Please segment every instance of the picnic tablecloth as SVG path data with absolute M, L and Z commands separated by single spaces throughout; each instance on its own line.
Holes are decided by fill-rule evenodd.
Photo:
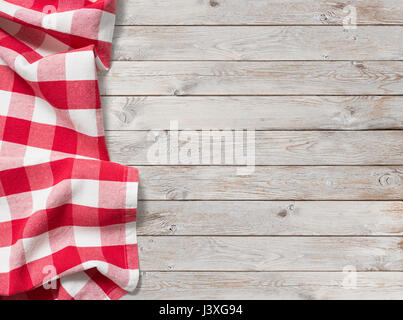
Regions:
M 97 79 L 97 69 L 109 69 L 116 4 L 116 0 L 0 0 L 0 296 L 4 299 L 117 299 L 126 293 L 135 289 L 139 277 L 136 232 L 138 173 L 137 169 L 110 162 L 105 142 L 101 105 Z

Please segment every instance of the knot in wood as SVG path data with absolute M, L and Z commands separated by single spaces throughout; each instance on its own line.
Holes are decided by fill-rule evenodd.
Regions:
M 173 224 L 173 226 L 172 224 L 169 228 L 169 231 L 173 234 L 176 232 L 177 228 L 177 226 Z
M 378 179 L 381 186 L 385 186 L 386 187 L 395 185 L 400 183 L 400 178 L 398 175 L 391 173 L 387 173 L 383 175 Z
M 166 195 L 166 199 L 169 200 L 175 200 L 179 199 L 182 200 L 187 198 L 187 196 L 188 192 L 186 190 L 178 188 L 172 188 L 172 189 L 167 191 Z

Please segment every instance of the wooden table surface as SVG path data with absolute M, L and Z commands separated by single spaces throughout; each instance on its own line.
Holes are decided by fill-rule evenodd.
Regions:
M 138 290 L 124 299 L 328 299 L 403 298 L 403 109 L 403 1 L 392 0 L 119 0 L 112 69 L 102 76 L 100 85 L 105 113 L 107 141 L 113 161 L 140 167 L 138 230 L 141 277 Z M 151 165 L 147 159 L 149 130 L 159 131 L 163 135 L 170 127 L 171 121 L 177 121 L 180 130 L 255 129 L 256 169 L 251 175 L 237 176 L 232 165 Z M 346 15 L 356 8 L 357 28 L 343 28 Z

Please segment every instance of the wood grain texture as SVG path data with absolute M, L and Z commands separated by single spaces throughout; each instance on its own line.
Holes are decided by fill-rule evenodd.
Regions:
M 292 26 L 280 27 L 276 26 L 254 27 L 239 26 L 235 27 L 213 27 L 183 26 L 181 27 L 119 27 L 115 30 L 113 59 L 118 60 L 259 60 L 401 60 L 403 56 L 403 46 L 401 42 L 403 35 L 403 26 L 361 26 L 356 29 L 349 30 L 339 26 Z
M 217 129 L 224 129 L 283 130 L 358 130 L 381 129 L 403 129 L 403 97 L 399 96 L 277 96 L 263 97 L 259 96 L 251 97 L 153 97 L 112 97 L 104 96 L 102 100 L 104 111 L 105 126 L 107 130 L 170 130 L 170 121 L 177 120 L 178 129 L 184 130 Z
M 356 202 L 346 201 L 207 201 L 140 201 L 138 209 L 137 231 L 139 235 L 154 235 L 197 236 L 231 235 L 242 236 L 293 235 L 328 236 L 332 235 L 403 236 L 403 202 L 397 201 L 360 201 Z
M 364 62 L 346 61 L 325 62 L 319 61 L 291 62 L 250 62 L 174 61 L 165 62 L 135 61 L 115 61 L 109 73 L 101 75 L 100 88 L 102 94 L 111 95 L 285 95 L 392 95 L 403 94 L 403 61 L 368 61 Z
M 278 166 L 274 167 L 258 166 L 250 176 L 238 176 L 236 167 L 217 167 L 211 166 L 201 167 L 154 166 L 140 167 L 140 181 L 139 196 L 140 200 L 399 200 L 403 199 L 402 181 L 403 177 L 403 167 L 391 166 L 387 167 L 379 166 L 322 166 L 306 167 Z
M 241 299 L 259 300 L 272 299 L 278 300 L 287 299 L 307 300 L 318 299 L 397 299 L 401 299 L 403 287 L 403 272 L 362 272 L 356 274 L 356 289 L 350 289 L 349 280 L 346 273 L 340 272 L 223 272 L 216 273 L 212 272 L 142 272 L 138 289 L 132 294 L 125 296 L 125 300 L 137 300 L 148 299 L 152 300 L 165 299 L 174 300 L 203 299 L 207 300 L 224 299 L 234 300 Z
M 118 1 L 119 5 L 117 19 L 117 24 L 122 25 L 226 25 L 266 25 L 285 25 L 289 24 L 306 25 L 324 25 L 332 24 L 341 25 L 350 10 L 344 8 L 350 5 L 357 8 L 357 24 L 403 24 L 403 3 L 399 0 L 340 0 L 336 1 L 320 0 L 280 0 L 272 1 L 250 0 L 246 2 L 242 0 L 175 0 L 171 1 L 159 0 L 126 0 Z
M 403 131 L 364 131 L 360 133 L 348 131 L 302 131 L 298 132 L 282 131 L 271 132 L 265 131 L 254 132 L 255 165 L 403 165 Z M 183 154 L 189 152 L 193 159 L 180 157 L 170 160 L 165 163 L 152 163 L 154 157 L 150 156 L 156 147 L 164 145 L 167 150 L 170 135 L 170 131 L 138 131 L 134 132 L 126 131 L 107 132 L 107 142 L 111 155 L 112 161 L 118 162 L 130 165 L 146 165 L 159 164 L 182 165 L 198 165 L 202 163 L 202 156 L 206 149 L 210 149 L 213 143 L 218 147 L 218 163 L 211 160 L 210 164 L 233 165 L 238 163 L 233 151 L 234 149 L 243 150 L 247 146 L 243 139 L 235 138 L 235 133 L 231 131 L 220 132 L 216 133 L 220 139 L 205 146 L 202 142 L 202 133 L 194 131 L 182 131 L 178 133 L 179 139 L 179 145 L 178 152 Z M 225 150 L 230 150 L 231 157 L 224 157 Z M 246 132 L 242 132 L 241 136 L 246 137 Z
M 123 0 L 119 2 L 114 44 L 112 69 L 99 78 L 111 160 L 140 167 L 140 177 L 138 226 L 141 278 L 138 290 L 125 299 L 307 299 L 401 299 L 403 282 L 403 141 L 403 94 L 403 2 L 396 0 L 276 0 L 272 1 L 250 0 Z M 248 129 L 256 130 L 256 168 L 247 176 L 237 175 L 239 166 L 203 164 L 199 165 L 148 165 L 147 152 L 152 144 L 160 140 L 175 120 L 180 130 L 223 129 L 237 130 Z M 357 272 L 357 288 L 353 290 L 343 287 L 347 274 L 342 271 L 347 265 L 364 272 Z M 341 27 L 354 6 L 357 12 L 357 29 L 349 29 Z M 147 130 L 161 130 L 148 142 Z
M 401 237 L 378 238 L 374 237 L 228 237 L 224 236 L 216 237 L 170 237 L 140 236 L 138 240 L 141 271 L 291 271 L 341 271 L 347 266 L 354 266 L 357 271 L 403 271 L 403 256 L 402 252 L 403 242 Z

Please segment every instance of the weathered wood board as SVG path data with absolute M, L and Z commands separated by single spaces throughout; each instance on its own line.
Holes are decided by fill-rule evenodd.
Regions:
M 137 166 L 140 170 L 140 182 L 142 186 L 139 190 L 139 199 L 144 200 L 399 200 L 403 199 L 403 167 L 389 166 L 257 166 L 252 174 L 243 176 L 237 174 L 237 167 L 219 166 Z
M 216 153 L 211 155 L 211 164 L 235 165 L 239 163 L 232 150 L 250 148 L 254 155 L 254 164 L 259 165 L 398 165 L 403 163 L 403 131 L 363 131 L 359 134 L 349 131 L 261 131 L 253 133 L 254 145 L 250 146 L 242 138 L 247 138 L 248 132 L 225 130 L 209 132 L 209 136 L 218 137 L 210 143 L 215 144 L 218 149 Z M 157 147 L 164 146 L 168 149 L 171 131 L 140 131 L 136 132 L 124 131 L 107 132 L 107 139 L 112 158 L 114 161 L 132 165 L 142 165 L 157 164 L 152 162 L 153 145 Z M 177 149 L 181 152 L 189 151 L 193 157 L 188 161 L 184 158 L 173 159 L 165 163 L 170 165 L 191 164 L 201 164 L 202 155 L 206 148 L 211 148 L 210 144 L 203 144 L 201 131 L 181 131 L 178 135 L 178 139 L 184 144 Z M 225 151 L 231 152 L 228 157 L 224 155 Z M 213 156 L 217 158 L 217 163 L 213 162 Z
M 180 236 L 170 237 L 154 237 L 140 236 L 139 241 L 140 265 L 143 271 L 245 271 L 341 271 L 347 266 L 353 265 L 357 271 L 403 271 L 403 257 L 402 253 L 403 241 L 400 237 L 379 238 L 375 237 L 223 237 L 184 237 Z
M 159 0 L 124 0 L 119 2 L 117 24 L 122 25 L 341 25 L 345 19 L 351 12 L 351 6 L 356 7 L 357 17 L 357 24 L 368 24 L 372 25 L 387 24 L 403 24 L 403 3 L 399 0 L 340 0 L 336 1 L 320 0 L 279 0 L 273 1 L 251 0 L 246 1 L 240 0 L 177 0 L 173 1 Z
M 325 299 L 396 299 L 400 300 L 403 287 L 403 272 L 360 272 L 356 274 L 356 286 L 352 287 L 349 283 L 348 274 L 341 272 L 143 272 L 141 276 L 139 287 L 133 294 L 127 295 L 124 299 L 140 300 L 145 299 L 167 299 L 171 300 L 176 299 L 186 300 L 191 299 L 204 299 L 208 300 L 221 299 L 253 299 L 260 300 L 273 299 L 278 300 L 289 299 L 302 300 Z
M 217 27 L 184 26 L 180 27 L 127 27 L 117 27 L 115 34 L 115 46 L 113 59 L 120 60 L 179 60 L 207 60 L 403 60 L 403 46 L 401 42 L 403 35 L 403 26 L 362 26 L 356 29 L 345 29 L 341 26 L 281 26 L 256 26 L 252 27 L 238 26 L 227 27 L 223 26 Z
M 195 236 L 271 236 L 275 235 L 288 236 L 302 235 L 311 236 L 403 236 L 403 217 L 401 213 L 403 209 L 403 202 L 399 201 L 235 201 L 140 201 L 137 225 L 137 231 L 139 235 L 157 236 L 166 235 Z
M 226 129 L 240 130 L 244 129 L 261 130 L 361 130 L 401 129 L 403 125 L 403 96 L 397 96 L 263 96 L 248 96 L 214 97 L 210 96 L 182 97 L 126 97 L 104 96 L 102 100 L 105 114 L 105 125 L 107 130 L 169 130 L 173 120 L 181 130 Z
M 351 61 L 266 61 L 262 62 L 234 61 L 116 61 L 109 72 L 103 75 L 100 89 L 102 94 L 111 95 L 403 95 L 403 61 L 367 61 L 363 62 Z

